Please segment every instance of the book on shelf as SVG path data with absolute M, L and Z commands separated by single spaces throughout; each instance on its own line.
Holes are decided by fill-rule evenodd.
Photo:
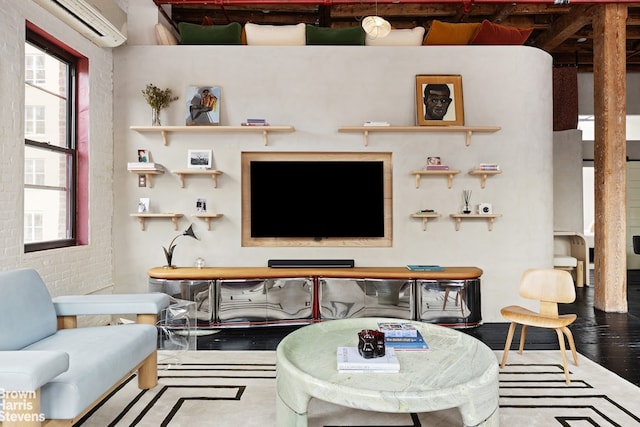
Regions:
M 264 126 L 269 126 L 269 123 L 265 122 L 243 122 L 242 121 L 241 126 L 257 126 L 255 127 Z
M 416 336 L 412 337 L 387 337 L 385 334 L 385 342 L 386 352 L 392 349 L 395 351 L 429 351 L 430 349 L 428 343 L 424 339 L 420 332 L 416 331 L 417 332 Z
M 449 166 L 445 165 L 428 165 L 424 168 L 427 170 L 449 170 Z
M 397 373 L 400 369 L 400 364 L 393 348 L 387 348 L 383 357 L 365 358 L 360 355 L 357 347 L 337 347 L 337 368 L 339 372 L 344 373 L 366 372 L 367 373 Z
M 378 322 L 378 329 L 385 334 L 385 338 L 392 337 L 417 337 L 418 332 L 414 325 L 408 322 Z
M 151 170 L 160 169 L 160 165 L 156 163 L 152 162 L 129 162 L 127 165 L 128 170 Z
M 498 164 L 492 163 L 480 163 L 479 167 L 477 168 L 480 170 L 492 170 L 490 171 L 496 170 L 494 171 L 500 170 L 500 168 Z
M 390 126 L 390 123 L 385 121 L 368 121 L 364 122 L 364 124 L 365 127 L 370 126 Z
M 407 269 L 411 271 L 442 271 L 445 269 L 441 266 L 437 265 L 407 265 Z

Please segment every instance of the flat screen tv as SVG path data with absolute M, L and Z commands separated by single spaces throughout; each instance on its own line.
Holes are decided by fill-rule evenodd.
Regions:
M 351 159 L 347 156 L 333 159 L 311 154 L 310 158 L 278 159 L 278 155 L 268 159 L 260 158 L 248 161 L 245 165 L 250 170 L 242 177 L 250 182 L 242 187 L 249 192 L 242 197 L 248 201 L 247 223 L 250 239 L 300 239 L 315 242 L 343 240 L 349 241 L 385 238 L 389 235 L 387 217 L 389 190 L 386 173 L 388 165 L 381 159 L 364 159 L 358 156 Z

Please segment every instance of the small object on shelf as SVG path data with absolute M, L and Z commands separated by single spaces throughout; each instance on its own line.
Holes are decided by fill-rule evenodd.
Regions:
M 141 163 L 146 163 L 150 162 L 150 154 L 148 150 L 142 149 L 138 149 L 137 152 L 138 158 L 138 162 Z
M 204 259 L 202 257 L 198 257 L 195 261 L 195 267 L 200 269 L 205 267 L 206 264 Z
M 449 170 L 449 166 L 445 165 L 429 165 L 429 164 L 424 168 L 427 170 Z
M 365 123 L 364 121 L 364 126 L 370 127 L 377 126 L 390 126 L 390 123 L 385 121 L 366 121 Z
M 188 149 L 188 159 L 187 164 L 188 168 L 197 169 L 210 169 L 212 166 L 212 150 Z
M 470 214 L 471 212 L 470 200 L 472 192 L 471 190 L 463 190 L 463 195 L 464 205 L 462 213 L 465 214 Z
M 152 162 L 128 162 L 127 165 L 128 170 L 132 171 L 133 170 L 161 170 L 162 166 L 156 163 Z
M 172 102 L 180 98 L 173 96 L 170 88 L 161 89 L 152 84 L 147 84 L 145 89 L 141 91 L 145 100 L 152 109 L 152 126 L 161 126 L 160 111 L 168 106 Z
M 478 168 L 479 170 L 488 171 L 495 171 L 500 170 L 500 166 L 498 164 L 494 163 L 480 163 Z
M 427 166 L 434 166 L 441 165 L 441 158 L 438 156 L 430 156 L 428 157 L 427 158 Z
M 477 208 L 478 214 L 492 214 L 492 205 L 489 203 L 480 203 Z
M 394 349 L 390 348 L 383 357 L 366 359 L 359 354 L 357 347 L 337 347 L 337 368 L 340 373 L 396 373 L 400 371 L 400 364 Z
M 413 265 L 407 265 L 407 269 L 411 271 L 444 271 L 444 267 L 437 265 L 415 265 L 411 264 Z
M 170 269 L 176 268 L 172 263 L 173 253 L 174 255 L 174 250 L 176 246 L 174 243 L 179 237 L 184 236 L 188 236 L 198 240 L 197 236 L 193 233 L 193 225 L 191 224 L 184 232 L 178 235 L 173 238 L 168 246 L 168 250 L 165 246 L 163 248 L 167 263 L 164 267 Z
M 148 198 L 140 198 L 138 203 L 138 207 L 137 212 L 140 213 L 145 213 L 149 212 L 150 199 Z
M 421 210 L 417 213 L 435 213 L 437 212 L 433 209 L 424 209 L 422 210 Z
M 198 198 L 196 201 L 196 211 L 199 213 L 206 213 L 206 199 L 202 198 Z
M 250 118 L 240 124 L 243 126 L 269 126 L 269 123 L 264 119 L 250 119 Z

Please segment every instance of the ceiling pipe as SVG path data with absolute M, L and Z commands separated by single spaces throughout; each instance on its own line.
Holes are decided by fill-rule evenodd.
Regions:
M 290 5 L 321 5 L 325 6 L 353 4 L 375 4 L 376 0 L 272 0 L 162 0 L 153 0 L 156 5 L 217 5 L 221 6 L 242 5 L 281 5 L 285 4 Z M 394 0 L 378 0 L 378 4 L 393 4 L 397 5 L 408 4 L 445 4 L 449 3 L 466 5 L 477 4 L 500 4 L 504 3 L 515 4 L 539 4 L 578 5 L 603 4 L 633 4 L 638 3 L 638 0 L 527 0 L 523 1 L 505 0 Z

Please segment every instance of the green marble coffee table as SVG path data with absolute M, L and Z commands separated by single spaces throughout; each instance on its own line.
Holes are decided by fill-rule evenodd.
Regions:
M 499 425 L 498 397 L 498 362 L 491 349 L 475 338 L 452 329 L 420 322 L 414 322 L 432 350 L 426 352 L 398 352 L 401 365 L 400 373 L 338 373 L 336 366 L 336 348 L 340 346 L 357 346 L 357 332 L 363 329 L 376 329 L 378 321 L 398 321 L 398 319 L 372 318 L 332 320 L 303 327 L 284 338 L 277 348 L 277 427 L 307 427 L 307 406 L 312 397 L 338 405 L 370 411 L 401 413 L 420 413 L 458 407 L 465 426 L 480 426 L 491 427 Z

